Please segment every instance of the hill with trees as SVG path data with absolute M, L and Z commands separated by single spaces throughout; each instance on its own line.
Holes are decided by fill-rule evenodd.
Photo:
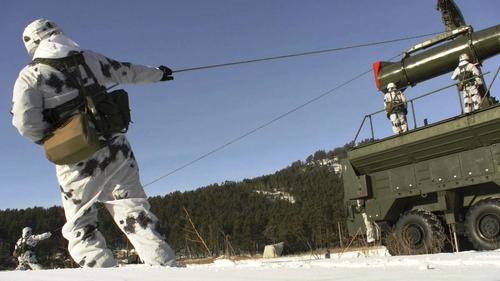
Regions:
M 180 257 L 193 257 L 252 254 L 261 253 L 266 244 L 285 242 L 285 252 L 290 253 L 338 245 L 339 237 L 338 226 L 344 227 L 343 189 L 340 175 L 336 174 L 330 164 L 334 155 L 340 158 L 345 157 L 347 145 L 328 152 L 319 150 L 304 161 L 296 161 L 289 166 L 272 174 L 235 182 L 226 182 L 207 186 L 190 191 L 181 192 L 177 191 L 163 196 L 150 197 L 151 208 L 160 220 L 160 230 Z M 68 263 L 67 243 L 60 233 L 60 229 L 65 221 L 63 207 L 55 206 L 50 208 L 9 209 L 0 211 L 0 269 L 12 268 L 15 264 L 11 256 L 15 243 L 20 236 L 23 227 L 31 226 L 35 233 L 49 231 L 53 232 L 53 237 L 40 243 L 36 250 L 40 262 L 47 267 L 61 267 L 76 266 Z M 114 223 L 103 206 L 99 206 L 99 223 L 98 228 L 106 238 L 109 248 L 116 250 L 131 248 L 125 236 Z

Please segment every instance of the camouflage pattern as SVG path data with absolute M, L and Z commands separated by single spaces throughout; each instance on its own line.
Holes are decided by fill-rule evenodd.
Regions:
M 35 246 L 41 241 L 47 239 L 51 236 L 51 232 L 47 232 L 42 234 L 36 235 L 29 234 L 27 235 L 23 235 L 16 243 L 14 253 L 16 253 L 18 261 L 18 265 L 16 270 L 30 270 L 28 269 L 36 270 L 43 269 L 38 263 L 34 250 Z
M 57 175 L 60 185 L 62 199 L 67 221 L 62 230 L 63 235 L 69 242 L 69 251 L 74 260 L 82 266 L 93 267 L 113 267 L 116 263 L 102 235 L 97 229 L 97 210 L 93 204 L 98 201 L 102 202 L 121 230 L 125 233 L 143 261 L 148 264 L 155 265 L 173 265 L 175 261 L 175 254 L 158 230 L 158 219 L 149 211 L 150 207 L 139 179 L 138 166 L 130 146 L 124 134 L 118 134 L 111 139 L 108 146 L 100 150 L 89 159 L 73 165 L 56 165 Z
M 67 165 L 56 165 L 56 170 L 67 221 L 62 230 L 63 235 L 69 242 L 69 251 L 74 260 L 82 266 L 89 267 L 114 267 L 116 263 L 102 235 L 97 229 L 97 212 L 94 205 L 98 201 L 102 202 L 113 217 L 115 222 L 126 235 L 137 251 L 143 262 L 152 265 L 175 265 L 175 254 L 157 230 L 158 220 L 149 210 L 150 206 L 139 179 L 138 166 L 125 134 L 119 133 L 111 136 L 104 147 L 87 159 L 78 163 Z M 14 125 L 22 135 L 38 143 L 53 129 L 51 124 L 44 120 L 42 113 L 44 109 L 55 107 L 78 97 L 78 89 L 71 86 L 68 77 L 48 65 L 38 64 L 27 66 L 21 71 L 14 88 L 12 112 Z M 85 85 L 96 83 L 104 86 L 116 83 L 149 83 L 161 81 L 164 72 L 157 68 L 116 61 L 94 52 L 80 49 L 77 44 L 62 34 L 56 34 L 41 42 L 35 52 L 33 58 L 63 58 L 75 52 L 82 52 L 85 62 L 89 67 L 97 81 L 92 81 L 91 76 L 82 71 L 81 79 Z
M 469 113 L 475 110 L 481 109 L 480 108 L 480 107 L 482 100 L 478 87 L 474 85 L 475 86 L 466 86 L 462 92 L 463 96 L 464 109 L 464 113 Z
M 14 86 L 12 105 L 13 125 L 18 129 L 19 133 L 35 142 L 42 140 L 49 132 L 53 130 L 52 125 L 43 118 L 43 110 L 54 108 L 76 98 L 78 94 L 78 90 L 64 74 L 45 64 L 30 64 L 21 71 Z M 94 52 L 87 50 L 81 50 L 77 44 L 62 34 L 58 34 L 41 42 L 35 53 L 33 58 L 59 58 L 68 56 L 75 52 L 83 52 L 84 59 L 100 85 L 110 85 L 116 83 L 148 83 L 159 82 L 163 76 L 163 72 L 157 68 L 116 61 Z M 97 83 L 82 70 L 82 83 L 86 86 Z
M 406 116 L 407 115 L 402 112 L 395 112 L 390 114 L 390 118 L 392 126 L 393 133 L 396 134 L 400 134 L 408 131 L 407 120 Z
M 384 108 L 386 111 L 388 116 L 391 121 L 392 127 L 394 134 L 400 134 L 408 131 L 407 121 L 406 116 L 406 99 L 404 95 L 401 91 L 397 90 L 393 90 L 387 92 L 384 96 Z
M 478 77 L 472 78 L 472 77 L 481 75 L 480 69 L 473 64 L 466 61 L 463 61 L 454 71 L 451 78 L 454 80 L 460 80 L 459 88 L 462 92 L 463 98 L 464 113 L 469 113 L 480 108 L 482 100 L 479 87 L 483 84 L 482 78 Z M 464 81 L 469 78 L 471 80 Z

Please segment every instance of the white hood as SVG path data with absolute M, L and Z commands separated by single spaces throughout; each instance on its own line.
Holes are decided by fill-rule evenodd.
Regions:
M 469 62 L 467 60 L 463 60 L 459 62 L 459 66 L 463 66 L 468 64 Z
M 68 56 L 69 53 L 75 51 L 79 52 L 81 50 L 78 44 L 64 34 L 58 33 L 60 34 L 55 34 L 48 38 L 41 41 L 34 54 L 33 59 L 38 58 L 60 58 Z

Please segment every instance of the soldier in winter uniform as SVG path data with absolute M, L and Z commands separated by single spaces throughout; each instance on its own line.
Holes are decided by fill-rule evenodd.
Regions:
M 387 114 L 387 116 L 391 121 L 394 134 L 400 134 L 408 131 L 407 121 L 406 117 L 407 111 L 406 99 L 404 95 L 401 91 L 397 89 L 395 84 L 391 82 L 387 86 L 387 90 L 384 96 L 384 108 Z
M 459 65 L 454 71 L 451 78 L 454 80 L 459 80 L 458 89 L 462 91 L 463 97 L 464 109 L 464 113 L 469 113 L 480 108 L 482 100 L 481 92 L 483 83 L 483 79 L 479 76 L 481 73 L 478 67 L 471 63 L 468 55 L 464 53 L 459 58 Z
M 175 266 L 175 254 L 158 230 L 158 219 L 150 210 L 150 205 L 139 179 L 138 166 L 125 134 L 118 132 L 100 138 L 103 146 L 88 158 L 73 164 L 56 165 L 56 171 L 67 222 L 62 229 L 62 234 L 68 241 L 69 252 L 75 261 L 86 267 L 116 267 L 116 262 L 102 235 L 97 229 L 97 210 L 94 203 L 98 201 L 102 202 L 113 217 L 115 222 L 126 235 L 135 248 L 144 263 L 154 265 Z M 81 89 L 103 89 L 107 85 L 115 83 L 149 83 L 172 80 L 172 71 L 166 66 L 152 67 L 119 62 L 89 50 L 83 50 L 54 23 L 45 19 L 39 19 L 28 25 L 23 34 L 23 41 L 33 62 L 21 71 L 14 87 L 12 112 L 14 125 L 22 135 L 36 143 L 43 144 L 57 126 L 46 112 L 56 112 L 56 119 L 61 121 L 78 111 L 75 106 L 68 106 L 76 103 L 81 94 Z M 43 62 L 48 61 L 63 61 L 74 56 L 75 66 L 69 70 L 62 70 Z
M 31 227 L 25 227 L 22 231 L 22 237 L 18 239 L 15 245 L 14 253 L 13 255 L 18 258 L 18 265 L 16 270 L 38 270 L 43 268 L 38 264 L 38 262 L 34 252 L 34 247 L 41 241 L 50 238 L 52 233 L 48 232 L 37 235 L 33 235 Z

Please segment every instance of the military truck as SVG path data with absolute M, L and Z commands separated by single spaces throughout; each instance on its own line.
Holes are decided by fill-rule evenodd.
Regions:
M 367 226 L 362 216 L 364 212 L 371 224 L 375 222 L 384 236 L 393 235 L 397 243 L 386 241 L 392 253 L 405 251 L 409 254 L 417 254 L 441 251 L 445 245 L 446 233 L 444 223 L 448 224 L 460 235 L 465 235 L 475 248 L 483 251 L 500 248 L 500 105 L 496 105 L 472 114 L 460 116 L 420 128 L 399 136 L 394 136 L 349 150 L 347 159 L 343 161 L 344 196 L 347 209 L 347 224 L 350 235 L 354 235 L 361 229 L 365 232 Z M 392 249 L 395 247 L 402 247 L 405 249 Z
M 356 146 L 349 151 L 346 159 L 342 160 L 345 205 L 347 214 L 347 227 L 350 235 L 366 234 L 370 236 L 372 231 L 385 244 L 391 254 L 420 254 L 441 252 L 450 244 L 456 249 L 467 240 L 476 250 L 491 250 L 500 248 L 500 104 L 484 102 L 483 109 L 417 128 L 405 133 Z M 479 64 L 484 60 L 500 53 L 500 25 L 476 32 L 464 24 L 463 17 L 455 14 L 461 20 L 448 22 L 458 22 L 458 26 L 447 27 L 447 32 L 408 50 L 401 62 L 375 62 L 374 69 L 376 83 L 379 90 L 383 91 L 388 83 L 393 82 L 402 90 L 417 83 L 452 71 L 457 65 L 460 54 L 467 53 Z M 492 101 L 488 90 L 485 86 L 484 101 Z

